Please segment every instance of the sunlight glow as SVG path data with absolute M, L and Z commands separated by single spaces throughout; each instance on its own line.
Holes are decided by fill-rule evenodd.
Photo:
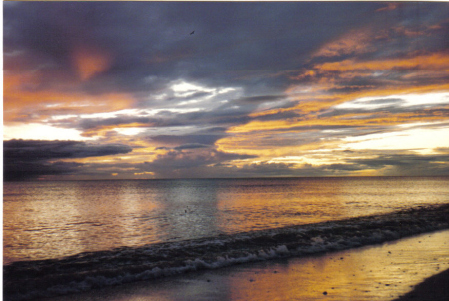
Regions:
M 197 85 L 182 81 L 178 83 L 171 86 L 171 89 L 175 92 L 175 96 L 180 97 L 184 97 L 191 96 L 196 93 L 199 92 L 211 92 L 215 90 L 216 89 L 207 88 Z
M 282 163 L 286 164 L 305 165 L 305 164 L 317 166 L 324 165 L 326 165 L 338 163 L 342 163 L 345 162 L 341 160 L 337 157 L 323 156 L 319 155 L 315 155 L 305 154 L 307 155 L 299 156 L 289 156 L 279 157 L 273 158 L 266 163 Z
M 140 134 L 146 130 L 146 128 L 116 128 L 115 131 L 120 134 L 123 135 L 127 135 L 127 136 Z
M 344 148 L 361 150 L 362 149 L 395 150 L 407 149 L 412 150 L 417 150 L 432 149 L 442 147 L 447 147 L 449 144 L 449 127 L 437 129 L 414 129 L 392 132 L 344 138 L 342 141 L 349 142 L 341 146 Z
M 73 129 L 68 129 L 52 127 L 52 126 L 35 123 L 28 123 L 30 124 L 10 125 L 4 125 L 3 130 L 3 140 L 18 139 L 45 140 L 91 140 L 91 138 L 81 136 L 81 132 L 77 130 Z
M 432 106 L 444 104 L 449 104 L 449 92 L 439 92 L 437 93 L 415 94 L 404 94 L 392 95 L 384 97 L 365 97 L 357 99 L 347 102 L 335 106 L 336 109 L 355 109 L 372 110 L 390 106 L 394 105 L 399 107 L 422 106 L 430 107 Z

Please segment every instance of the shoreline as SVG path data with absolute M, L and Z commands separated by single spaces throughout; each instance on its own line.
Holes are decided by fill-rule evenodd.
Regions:
M 447 276 L 449 265 L 449 230 L 442 230 L 375 245 L 297 258 L 279 259 L 253 263 L 248 263 L 212 270 L 204 270 L 175 276 L 105 288 L 95 289 L 88 292 L 38 300 L 53 301 L 111 301 L 164 300 L 169 301 L 202 300 L 243 300 L 247 301 L 274 300 L 336 300 L 383 301 L 389 300 L 404 301 L 410 299 L 397 299 L 420 287 L 420 283 L 444 269 Z
M 385 215 L 361 217 L 345 220 L 244 233 L 233 235 L 178 242 L 157 244 L 141 248 L 123 248 L 102 252 L 86 253 L 60 259 L 38 261 L 18 262 L 4 266 L 4 295 L 11 300 L 26 300 L 81 292 L 102 287 L 113 287 L 129 283 L 173 276 L 203 270 L 216 270 L 253 262 L 266 262 L 271 260 L 295 258 L 309 258 L 319 256 L 324 256 L 330 252 L 346 250 L 350 253 L 362 246 L 375 246 L 383 243 L 401 241 L 401 238 L 427 233 L 448 228 L 448 218 L 449 205 L 425 208 L 411 209 Z
M 414 288 L 412 291 L 394 300 L 394 301 L 425 300 L 440 301 L 444 301 L 449 300 L 449 269 L 446 270 L 430 277 L 425 280 L 416 286 Z

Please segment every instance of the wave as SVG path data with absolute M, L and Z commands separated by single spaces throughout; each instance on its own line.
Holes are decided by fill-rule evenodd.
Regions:
M 383 215 L 378 215 L 312 224 L 295 226 L 198 239 L 154 244 L 138 247 L 123 247 L 106 251 L 82 253 L 72 256 L 56 259 L 15 262 L 4 266 L 4 300 L 27 300 L 82 292 L 97 288 L 157 278 L 204 269 L 214 269 L 237 264 L 285 257 L 302 256 L 380 243 L 416 234 L 449 228 L 449 204 L 436 206 L 418 207 Z

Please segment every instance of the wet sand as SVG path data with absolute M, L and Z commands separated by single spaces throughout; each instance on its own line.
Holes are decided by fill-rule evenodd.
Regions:
M 294 258 L 239 265 L 227 268 L 197 272 L 151 281 L 140 282 L 116 287 L 100 289 L 74 295 L 45 299 L 56 301 L 100 300 L 119 301 L 164 300 L 168 301 L 201 300 L 368 300 L 449 300 L 448 295 L 443 299 L 421 299 L 417 297 L 410 299 L 397 299 L 401 296 L 415 294 L 436 285 L 442 276 L 447 283 L 447 272 L 441 276 L 419 285 L 424 280 L 449 268 L 449 230 L 446 230 L 412 237 L 377 245 L 301 258 Z

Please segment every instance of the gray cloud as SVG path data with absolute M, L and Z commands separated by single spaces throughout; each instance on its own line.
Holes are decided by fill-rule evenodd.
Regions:
M 178 151 L 192 149 L 207 148 L 211 146 L 209 145 L 202 144 L 196 143 L 191 143 L 187 144 L 183 144 L 173 148 L 163 147 L 159 147 L 155 149 L 158 150 L 168 150 L 172 149 Z
M 212 145 L 218 140 L 223 138 L 229 135 L 225 133 L 225 128 L 216 127 L 213 128 L 202 130 L 197 131 L 190 134 L 176 135 L 158 135 L 149 137 L 150 140 L 158 143 L 166 145 L 179 147 L 181 145 Z
M 347 172 L 369 170 L 377 170 L 382 172 L 381 175 L 388 176 L 444 176 L 448 175 L 449 167 L 449 155 L 444 148 L 440 154 L 428 154 L 424 155 L 411 152 L 411 151 L 361 151 L 346 153 L 350 155 L 343 164 L 334 164 L 321 166 L 320 169 L 331 172 Z
M 286 96 L 282 95 L 260 95 L 256 96 L 253 96 L 245 97 L 238 99 L 237 100 L 237 101 L 250 102 L 270 102 L 274 101 L 285 100 Z
M 208 145 L 196 143 L 191 143 L 189 144 L 185 144 L 175 147 L 174 150 L 180 150 L 191 149 L 206 148 L 210 146 Z
M 5 160 L 22 160 L 26 161 L 59 159 L 64 158 L 82 158 L 98 156 L 103 156 L 128 153 L 132 151 L 132 148 L 126 145 L 118 144 L 96 145 L 78 141 L 53 141 L 31 140 L 10 140 L 3 142 L 4 156 Z
M 68 159 L 94 157 L 128 153 L 132 151 L 131 147 L 126 145 L 116 144 L 97 145 L 76 141 L 53 141 L 31 140 L 9 140 L 3 142 L 4 170 L 4 180 L 19 180 L 35 178 L 41 175 L 48 175 L 69 174 L 79 170 L 82 164 L 66 162 L 51 162 L 60 159 Z
M 35 105 L 43 99 L 30 102 L 17 115 L 15 122 L 41 122 L 45 116 L 53 126 L 78 129 L 86 135 L 95 135 L 95 131 L 134 125 L 147 129 L 134 138 L 153 142 L 161 149 L 170 151 L 140 169 L 148 169 L 167 177 L 173 168 L 174 176 L 194 174 L 237 175 L 337 175 L 368 168 L 382 169 L 389 166 L 391 172 L 407 172 L 411 165 L 439 173 L 436 161 L 431 157 L 396 155 L 386 158 L 351 160 L 347 163 L 320 167 L 306 166 L 300 169 L 288 164 L 258 163 L 239 168 L 228 166 L 226 162 L 253 157 L 220 152 L 213 146 L 219 139 L 233 135 L 225 133 L 227 129 L 253 121 L 296 120 L 308 118 L 298 110 L 280 111 L 255 117 L 249 115 L 261 108 L 290 108 L 298 104 L 293 95 L 286 95 L 286 90 L 293 85 L 308 87 L 332 80 L 331 88 L 323 93 L 343 93 L 372 90 L 388 87 L 420 86 L 447 83 L 447 73 L 443 72 L 397 68 L 381 75 L 352 73 L 314 69 L 317 64 L 353 59 L 361 62 L 410 57 L 435 51 L 447 51 L 449 44 L 448 4 L 444 3 L 404 3 L 396 10 L 375 12 L 386 4 L 380 2 L 78 2 L 17 2 L 4 4 L 4 68 L 6 72 L 39 72 L 39 80 L 19 87 L 27 92 L 50 92 L 79 93 L 89 102 L 89 97 L 120 92 L 135 99 L 129 108 L 165 110 L 155 114 L 125 114 L 104 118 L 81 117 L 74 106 L 47 107 Z M 50 160 L 128 153 L 132 149 L 123 145 L 91 145 L 75 142 L 24 142 L 20 145 L 16 140 L 17 146 L 5 141 L 5 161 L 17 163 L 23 169 L 14 176 L 14 164 L 6 165 L 6 174 L 18 179 L 28 170 L 28 175 L 74 173 L 84 168 L 81 164 L 50 163 Z M 264 146 L 273 148 L 284 145 L 297 146 L 328 139 L 392 130 L 380 125 L 360 126 L 315 125 L 283 129 L 281 134 L 266 128 Z M 375 33 L 364 51 L 344 51 L 332 57 L 313 55 L 324 46 L 339 39 L 355 28 L 369 28 Z M 366 104 L 383 106 L 369 109 L 374 114 L 363 118 L 375 118 L 377 113 L 410 113 L 417 117 L 448 116 L 447 107 L 401 106 L 401 99 L 376 99 Z M 73 58 L 74 52 L 80 47 L 92 49 L 108 56 L 111 65 L 88 80 L 80 80 Z M 367 109 L 325 109 L 312 118 L 334 117 L 349 114 L 367 114 Z M 202 87 L 189 93 L 174 93 L 173 84 L 181 81 L 195 84 Z M 313 69 L 316 75 L 293 79 L 297 74 Z M 50 117 L 67 114 L 75 115 L 65 119 Z M 232 92 L 219 94 L 225 88 L 234 88 Z M 182 133 L 175 132 L 175 127 L 185 127 Z
M 73 49 L 81 45 L 98 48 L 110 53 L 113 60 L 111 68 L 77 88 L 92 93 L 107 91 L 150 92 L 159 90 L 174 79 L 198 81 L 210 86 L 244 86 L 247 92 L 245 97 L 254 97 L 264 87 L 272 92 L 282 92 L 289 83 L 287 78 L 272 76 L 272 71 L 297 70 L 305 67 L 306 59 L 322 45 L 357 25 L 374 24 L 380 28 L 394 28 L 400 26 L 415 28 L 434 25 L 432 20 L 439 20 L 441 26 L 447 26 L 447 5 L 437 3 L 422 5 L 415 3 L 406 3 L 397 11 L 374 13 L 384 3 L 368 2 L 363 3 L 357 2 L 284 2 L 278 3 L 224 2 L 90 2 L 24 2 L 17 5 L 4 5 L 5 52 L 10 53 L 16 50 L 25 51 L 29 62 L 39 65 L 50 84 L 73 79 L 75 71 L 72 64 Z M 403 48 L 403 52 L 410 52 L 409 43 L 404 43 L 404 35 L 385 40 L 379 39 L 379 47 L 372 47 L 378 52 L 363 54 L 380 56 L 382 49 Z M 424 34 L 422 40 L 415 44 L 433 48 L 428 50 L 445 49 L 447 42 Z M 53 77 L 56 70 L 66 70 L 65 76 Z M 10 60 L 5 59 L 5 69 L 16 68 L 17 64 L 8 64 Z M 396 51 L 392 54 L 397 56 L 403 53 Z M 417 20 L 416 15 L 418 11 L 421 17 Z M 188 35 L 194 29 L 196 34 Z M 383 56 L 390 55 L 384 51 Z
M 291 2 L 283 3 L 236 3 L 226 2 L 208 3 L 186 2 L 113 2 L 31 3 L 5 6 L 4 18 L 5 30 L 5 48 L 7 52 L 19 49 L 31 54 L 30 61 L 51 63 L 50 71 L 65 69 L 73 76 L 74 71 L 71 65 L 73 48 L 80 45 L 93 46 L 109 52 L 114 59 L 112 67 L 102 75 L 83 84 L 82 89 L 93 92 L 117 90 L 134 92 L 158 89 L 174 78 L 183 78 L 189 80 L 199 80 L 210 85 L 253 85 L 258 81 L 268 81 L 259 75 L 249 76 L 251 70 L 281 70 L 299 68 L 302 63 L 301 59 L 315 49 L 324 41 L 343 32 L 364 14 L 363 23 L 372 17 L 367 13 L 379 8 L 380 4 Z M 285 83 L 270 80 L 273 89 L 285 87 Z M 160 80 L 150 82 L 143 80 L 150 76 Z M 195 35 L 188 34 L 195 29 Z M 335 17 L 346 14 L 345 18 Z M 62 77 L 53 79 L 59 81 Z
M 145 162 L 145 171 L 154 172 L 157 176 L 162 178 L 197 177 L 211 176 L 211 166 L 234 160 L 239 160 L 244 159 L 255 158 L 255 156 L 222 152 L 214 149 L 202 152 L 200 147 L 197 152 L 182 151 L 185 150 L 196 150 L 193 148 L 184 148 L 180 150 L 172 150 L 163 155 L 159 155 L 153 162 Z M 208 173 L 204 173 L 205 170 L 209 171 Z
M 395 105 L 404 103 L 404 100 L 399 98 L 391 99 L 386 99 L 378 98 L 380 99 L 375 99 L 367 101 L 362 102 L 360 101 L 355 101 L 354 103 L 360 104 L 379 105 Z

